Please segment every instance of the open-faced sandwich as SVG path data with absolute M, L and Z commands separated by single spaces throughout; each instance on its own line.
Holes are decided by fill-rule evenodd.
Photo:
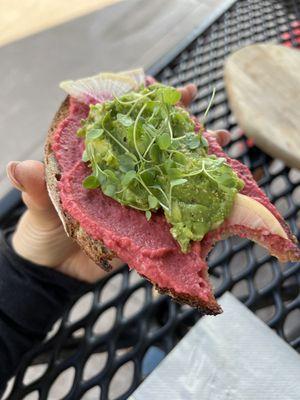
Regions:
M 262 245 L 281 261 L 300 261 L 300 253 L 293 235 L 279 213 L 256 183 L 247 167 L 226 155 L 212 135 L 205 131 L 202 125 L 183 108 L 178 105 L 180 94 L 175 88 L 155 83 L 149 84 L 142 69 L 115 74 L 106 73 L 77 81 L 66 81 L 60 85 L 68 94 L 56 115 L 49 130 L 45 151 L 46 177 L 49 194 L 61 218 L 67 233 L 76 240 L 89 257 L 106 270 L 110 269 L 109 260 L 117 256 L 150 281 L 162 292 L 169 294 L 178 301 L 197 307 L 207 314 L 218 314 L 221 310 L 214 297 L 208 277 L 206 258 L 214 243 L 230 235 L 237 235 L 248 238 Z

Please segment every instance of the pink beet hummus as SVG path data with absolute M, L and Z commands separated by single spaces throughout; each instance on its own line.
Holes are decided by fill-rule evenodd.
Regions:
M 212 299 L 211 289 L 206 277 L 207 266 L 204 258 L 208 253 L 215 241 L 219 240 L 226 231 L 226 223 L 216 231 L 208 233 L 202 242 L 194 243 L 189 253 L 183 255 L 179 246 L 170 233 L 170 227 L 162 213 L 153 214 L 151 220 L 147 221 L 144 213 L 131 208 L 123 206 L 111 198 L 104 195 L 99 189 L 93 190 L 83 189 L 82 180 L 91 173 L 81 158 L 84 147 L 82 139 L 76 137 L 76 132 L 80 125 L 80 120 L 88 115 L 89 108 L 71 98 L 68 117 L 60 123 L 53 137 L 52 147 L 62 172 L 62 176 L 59 185 L 60 195 L 63 209 L 72 216 L 89 235 L 95 239 L 100 240 L 121 259 L 131 267 L 163 289 L 170 289 L 183 296 L 187 295 L 191 298 L 201 299 L 206 302 Z M 254 181 L 248 168 L 237 161 L 228 158 L 211 134 L 205 133 L 209 146 L 210 152 L 222 157 L 226 157 L 227 161 L 245 183 L 242 193 L 252 197 L 267 207 L 280 222 L 289 236 L 291 237 L 289 230 L 278 212 Z M 268 248 L 279 247 L 282 252 L 295 251 L 296 245 L 290 240 L 286 240 L 264 232 L 252 232 L 245 227 L 237 227 L 228 229 L 232 233 L 236 233 L 250 238 L 259 235 Z
M 201 258 L 200 243 L 194 243 L 189 254 L 184 254 L 180 251 L 180 247 L 170 234 L 170 227 L 162 213 L 154 214 L 150 221 L 146 220 L 145 213 L 123 206 L 111 198 L 104 195 L 99 189 L 93 190 L 83 189 L 82 182 L 85 177 L 90 174 L 89 168 L 81 160 L 83 149 L 83 141 L 75 135 L 80 125 L 80 120 L 88 115 L 88 107 L 71 99 L 69 108 L 70 112 L 68 117 L 60 123 L 53 137 L 52 147 L 62 172 L 62 176 L 59 184 L 60 194 L 63 209 L 71 215 L 92 238 L 100 240 L 121 259 L 144 276 L 164 289 L 171 289 L 179 293 L 184 294 L 207 301 L 212 297 L 211 290 L 205 276 L 207 268 L 205 261 Z

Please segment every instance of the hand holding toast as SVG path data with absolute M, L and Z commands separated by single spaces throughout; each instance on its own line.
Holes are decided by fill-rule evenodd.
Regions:
M 14 234 L 12 243 L 15 250 L 19 255 L 37 264 L 43 265 L 55 269 L 72 277 L 88 282 L 94 282 L 103 277 L 107 273 L 100 268 L 83 253 L 77 244 L 67 237 L 60 220 L 54 208 L 50 199 L 46 188 L 44 166 L 42 162 L 31 160 L 20 162 L 10 162 L 7 167 L 7 173 L 13 185 L 18 189 L 22 191 L 22 196 L 27 209 L 21 218 Z M 193 85 L 189 84 L 180 90 L 182 95 L 181 100 L 182 104 L 187 107 L 191 103 L 197 92 L 197 88 Z M 229 133 L 225 131 L 210 132 L 215 135 L 220 145 L 225 146 L 229 141 Z M 122 264 L 121 260 L 114 259 L 111 263 L 115 269 Z

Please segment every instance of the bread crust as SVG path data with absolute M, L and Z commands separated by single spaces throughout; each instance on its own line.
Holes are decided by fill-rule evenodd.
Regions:
M 47 138 L 44 150 L 45 173 L 47 189 L 52 202 L 61 220 L 65 230 L 68 236 L 75 240 L 87 255 L 90 258 L 98 265 L 102 267 L 106 271 L 110 271 L 111 269 L 109 262 L 114 256 L 112 252 L 106 248 L 102 242 L 94 239 L 88 235 L 75 219 L 74 219 L 62 209 L 58 184 L 61 177 L 61 171 L 51 147 L 52 138 L 59 124 L 68 116 L 69 110 L 69 95 L 61 105 L 54 118 L 48 131 Z
M 116 257 L 113 252 L 108 249 L 100 240 L 93 239 L 80 225 L 76 220 L 63 210 L 60 197 L 60 193 L 58 185 L 61 177 L 61 171 L 58 163 L 52 150 L 52 138 L 58 126 L 69 114 L 69 105 L 70 99 L 68 95 L 55 115 L 48 132 L 44 150 L 45 174 L 47 189 L 52 202 L 61 220 L 67 235 L 75 241 L 87 255 L 91 259 L 98 265 L 108 272 L 112 268 L 109 262 L 112 258 Z M 150 281 L 157 289 L 160 293 L 169 295 L 176 301 L 183 304 L 187 304 L 198 309 L 204 314 L 216 315 L 223 311 L 212 295 L 207 301 L 185 294 L 178 293 L 171 289 L 159 287 L 156 283 Z M 208 283 L 208 274 L 206 274 Z

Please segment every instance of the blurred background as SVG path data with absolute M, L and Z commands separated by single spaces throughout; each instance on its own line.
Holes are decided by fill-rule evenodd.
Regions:
M 41 159 L 47 129 L 64 96 L 58 85 L 61 80 L 84 77 L 95 74 L 101 71 L 115 71 L 138 66 L 149 68 L 156 63 L 196 29 L 207 26 L 231 4 L 233 0 L 163 0 L 129 0 L 125 1 L 109 0 L 72 1 L 68 0 L 39 0 L 13 1 L 1 0 L 0 5 L 0 72 L 1 80 L 0 105 L 0 198 L 11 188 L 5 176 L 5 165 L 10 160 Z

